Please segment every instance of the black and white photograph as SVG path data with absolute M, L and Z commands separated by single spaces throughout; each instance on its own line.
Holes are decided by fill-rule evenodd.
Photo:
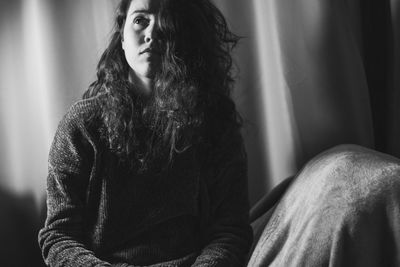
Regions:
M 367 267 L 400 266 L 400 0 L 0 0 L 0 266 L 15 267 L 268 267 Z

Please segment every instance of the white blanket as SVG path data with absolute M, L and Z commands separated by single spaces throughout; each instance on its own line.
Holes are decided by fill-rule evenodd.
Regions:
M 400 160 L 393 157 L 354 145 L 344 145 L 329 150 L 312 159 L 297 175 L 274 207 L 254 223 L 255 229 L 255 244 L 248 266 L 384 266 L 400 266 Z

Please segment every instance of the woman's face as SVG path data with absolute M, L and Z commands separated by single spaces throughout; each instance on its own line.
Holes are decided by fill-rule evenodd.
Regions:
M 161 56 L 157 38 L 157 27 L 156 18 L 159 5 L 159 0 L 132 0 L 128 10 L 126 19 L 123 30 L 122 48 L 124 49 L 126 59 L 131 69 L 130 72 L 131 78 L 135 79 L 139 78 L 142 82 L 153 78 L 160 65 L 160 60 Z

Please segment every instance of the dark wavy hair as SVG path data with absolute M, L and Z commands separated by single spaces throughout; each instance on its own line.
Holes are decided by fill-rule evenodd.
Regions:
M 97 80 L 93 82 L 83 96 L 85 98 L 101 95 L 100 100 L 102 108 L 101 114 L 105 127 L 104 137 L 108 146 L 118 157 L 121 161 L 142 170 L 157 166 L 162 162 L 169 164 L 173 161 L 175 155 L 191 147 L 203 151 L 216 145 L 226 132 L 238 130 L 242 124 L 240 117 L 230 96 L 233 80 L 231 52 L 240 38 L 230 31 L 223 15 L 210 0 L 161 0 L 157 16 L 158 40 L 162 45 L 161 67 L 155 78 L 155 88 L 150 101 L 135 95 L 135 85 L 128 81 L 129 68 L 121 44 L 124 24 L 131 0 L 122 0 L 117 9 L 114 30 L 109 45 L 102 55 L 97 67 Z

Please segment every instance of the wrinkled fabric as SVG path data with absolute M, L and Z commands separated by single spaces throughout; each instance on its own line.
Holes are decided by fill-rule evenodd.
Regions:
M 319 155 L 306 164 L 293 180 L 278 202 L 266 213 L 253 223 L 255 235 L 254 249 L 247 266 L 400 266 L 400 160 L 393 157 L 357 146 L 347 145 L 333 148 Z

